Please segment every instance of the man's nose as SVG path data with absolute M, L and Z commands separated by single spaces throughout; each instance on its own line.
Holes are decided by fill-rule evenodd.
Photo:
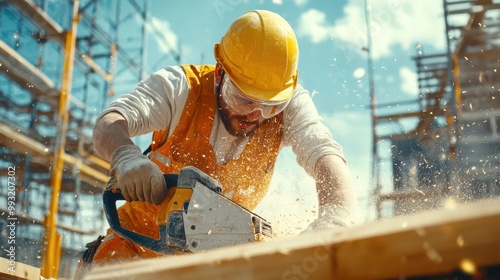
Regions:
M 261 110 L 257 108 L 256 107 L 253 111 L 246 115 L 246 117 L 247 121 L 252 122 L 259 120 L 262 116 L 263 118 Z

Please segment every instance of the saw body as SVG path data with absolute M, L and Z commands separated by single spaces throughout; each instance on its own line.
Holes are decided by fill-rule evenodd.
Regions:
M 121 227 L 117 212 L 116 202 L 124 199 L 119 190 L 113 183 L 108 184 L 103 196 L 105 213 L 111 228 L 119 235 L 143 247 L 162 254 L 174 254 L 178 252 L 198 252 L 223 247 L 232 246 L 255 241 L 272 236 L 272 229 L 270 223 L 256 214 L 239 205 L 222 195 L 222 187 L 220 183 L 194 167 L 184 167 L 178 174 L 169 174 L 165 175 L 168 191 L 167 196 L 161 205 L 157 218 L 158 229 L 160 234 L 160 239 L 156 239 L 136 233 L 125 228 Z

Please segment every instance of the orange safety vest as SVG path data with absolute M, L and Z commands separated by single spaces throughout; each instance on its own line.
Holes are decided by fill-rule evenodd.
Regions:
M 187 166 L 194 166 L 220 182 L 223 188 L 223 194 L 233 193 L 231 200 L 252 211 L 262 199 L 268 190 L 271 180 L 282 137 L 282 113 L 264 122 L 249 140 L 242 154 L 237 158 L 223 165 L 217 165 L 214 152 L 209 140 L 217 104 L 216 95 L 214 91 L 214 65 L 182 65 L 190 87 L 189 95 L 180 120 L 172 135 L 167 139 L 168 130 L 160 130 L 153 133 L 150 158 L 157 164 L 164 173 L 178 173 L 181 168 Z

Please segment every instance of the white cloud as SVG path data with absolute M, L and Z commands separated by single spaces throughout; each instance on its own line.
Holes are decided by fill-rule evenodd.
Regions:
M 298 6 L 303 6 L 307 4 L 308 0 L 294 0 L 295 4 Z
M 363 5 L 353 5 L 347 4 L 344 8 L 344 16 L 336 21 L 332 27 L 332 38 L 348 43 L 348 44 L 353 46 L 359 53 L 363 47 L 366 47 L 367 41 Z
M 308 0 L 289 0 L 289 2 L 293 1 L 295 5 L 301 7 L 299 6 L 303 6 L 307 4 Z M 273 4 L 280 5 L 282 5 L 284 1 L 282 0 L 271 0 Z
M 153 38 L 155 38 L 162 52 L 167 52 L 171 50 L 177 51 L 178 37 L 172 30 L 169 22 L 161 20 L 157 18 L 151 18 L 147 25 L 147 31 L 151 33 Z
M 371 14 L 372 54 L 375 59 L 389 56 L 394 48 L 401 48 L 408 51 L 418 43 L 442 50 L 445 48 L 445 33 L 443 13 L 441 1 L 429 0 L 414 1 L 408 0 L 395 1 L 391 0 L 381 1 L 371 1 Z M 317 10 L 311 9 L 303 13 L 299 21 L 298 36 L 307 37 L 315 44 L 330 39 L 336 39 L 348 44 L 359 51 L 367 45 L 367 41 L 364 4 L 362 0 L 349 0 L 343 9 L 343 16 L 333 22 L 329 22 L 325 13 Z
M 401 82 L 401 89 L 402 91 L 411 95 L 414 96 L 418 95 L 418 87 L 417 74 L 409 68 L 407 67 L 403 67 L 399 69 L 399 74 Z
M 327 39 L 330 35 L 332 31 L 332 26 L 329 26 L 326 20 L 326 16 L 324 12 L 319 11 L 315 9 L 310 9 L 302 14 L 299 19 L 298 36 L 305 37 L 310 37 L 310 40 L 314 43 L 318 43 Z

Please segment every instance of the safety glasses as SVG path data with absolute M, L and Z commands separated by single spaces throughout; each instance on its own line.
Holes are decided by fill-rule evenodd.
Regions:
M 239 115 L 246 115 L 258 110 L 261 112 L 262 116 L 266 119 L 270 118 L 278 114 L 285 109 L 289 102 L 289 100 L 282 101 L 280 102 L 259 100 L 246 95 L 233 84 L 228 75 L 223 75 L 221 93 L 221 95 L 225 102 L 229 106 L 230 110 Z

